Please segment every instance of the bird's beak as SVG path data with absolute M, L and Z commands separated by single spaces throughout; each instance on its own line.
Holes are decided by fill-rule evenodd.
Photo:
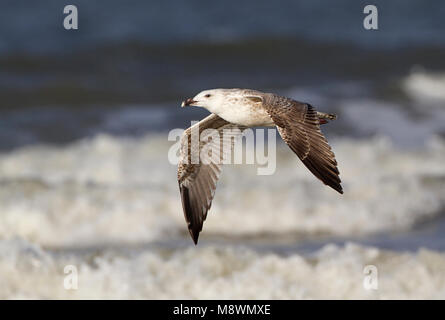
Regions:
M 181 107 L 190 106 L 191 106 L 195 103 L 198 101 L 196 101 L 191 98 L 189 98 L 182 102 Z

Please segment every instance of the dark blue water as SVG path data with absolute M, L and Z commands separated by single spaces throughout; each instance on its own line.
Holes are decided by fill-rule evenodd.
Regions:
M 65 143 L 102 132 L 120 135 L 135 135 L 151 131 L 165 131 L 175 127 L 188 125 L 192 114 L 195 120 L 204 116 L 203 112 L 178 113 L 174 111 L 183 99 L 207 88 L 224 87 L 243 87 L 289 94 L 296 88 L 304 89 L 291 97 L 313 103 L 323 100 L 319 107 L 339 112 L 338 101 L 351 98 L 387 101 L 407 114 L 416 108 L 401 87 L 401 80 L 408 76 L 414 67 L 421 66 L 429 72 L 445 71 L 445 3 L 431 0 L 427 5 L 422 1 L 373 1 L 379 11 L 379 31 L 368 31 L 363 28 L 363 9 L 368 1 L 238 1 L 232 0 L 217 2 L 195 1 L 75 1 L 79 14 L 79 29 L 68 31 L 62 27 L 64 2 L 46 1 L 2 1 L 0 13 L 0 140 L 0 150 L 36 143 Z M 352 130 L 350 123 L 338 122 L 335 131 L 356 137 L 364 132 Z M 364 133 L 373 135 L 382 128 L 372 126 Z M 150 117 L 143 110 L 155 109 Z
M 23 53 L 36 52 L 44 54 L 55 51 L 67 52 L 81 48 L 89 48 L 122 43 L 130 41 L 147 44 L 169 44 L 203 42 L 207 43 L 236 42 L 248 39 L 283 38 L 300 39 L 316 42 L 329 42 L 335 44 L 339 42 L 362 45 L 371 48 L 392 47 L 412 45 L 433 45 L 444 46 L 445 17 L 445 6 L 443 1 L 429 1 L 427 5 L 421 0 L 365 1 L 349 1 L 345 0 L 325 1 L 294 1 L 290 0 L 272 1 L 261 0 L 191 1 L 172 0 L 162 1 L 94 1 L 80 0 L 68 2 L 77 6 L 79 11 L 79 31 L 67 32 L 62 28 L 63 8 L 67 3 L 53 0 L 33 1 L 5 1 L 1 3 L 0 20 L 0 53 Z M 375 4 L 379 11 L 379 30 L 374 32 L 366 32 L 363 27 L 363 8 L 369 4 Z

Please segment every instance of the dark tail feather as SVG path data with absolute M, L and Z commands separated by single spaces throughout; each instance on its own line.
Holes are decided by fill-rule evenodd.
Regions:
M 336 120 L 338 115 L 330 113 L 332 114 L 330 114 L 321 112 L 317 112 L 317 117 L 318 115 L 320 125 L 325 124 L 330 122 L 327 120 Z

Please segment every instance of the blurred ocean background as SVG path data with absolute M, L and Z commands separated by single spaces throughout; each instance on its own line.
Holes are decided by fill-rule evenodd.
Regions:
M 379 31 L 368 31 L 363 28 L 363 9 L 369 1 L 177 1 L 72 1 L 79 11 L 79 30 L 69 32 L 63 28 L 63 8 L 67 3 L 59 1 L 3 1 L 0 5 L 0 299 L 31 298 L 269 299 L 355 298 L 364 299 L 410 298 L 445 298 L 445 23 L 445 3 L 441 1 L 400 0 L 371 2 L 379 9 Z M 180 102 L 206 88 L 241 87 L 279 93 L 314 105 L 321 111 L 338 113 L 339 119 L 322 127 L 337 156 L 345 193 L 343 197 L 319 183 L 280 140 L 278 147 L 276 174 L 257 177 L 255 166 L 225 166 L 198 247 L 194 246 L 186 229 L 176 179 L 176 167 L 168 162 L 167 153 L 174 142 L 166 140 L 170 129 L 189 127 L 190 121 L 204 118 L 208 112 L 197 108 L 180 109 Z M 64 290 L 64 265 L 76 265 L 79 272 L 78 290 Z M 363 287 L 365 265 L 378 267 L 379 289 L 367 291 Z

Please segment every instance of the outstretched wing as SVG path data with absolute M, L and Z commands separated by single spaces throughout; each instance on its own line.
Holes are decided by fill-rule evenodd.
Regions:
M 317 112 L 311 105 L 286 98 L 273 95 L 264 96 L 263 105 L 274 122 L 282 138 L 301 160 L 310 171 L 325 184 L 342 194 L 343 193 L 335 156 L 320 129 L 320 124 Z
M 178 181 L 185 219 L 188 225 L 188 229 L 195 244 L 197 244 L 199 235 L 211 204 L 219 177 L 221 173 L 223 161 L 227 155 L 231 153 L 236 138 L 241 135 L 243 131 L 246 127 L 240 126 L 230 123 L 216 115 L 212 114 L 186 130 L 181 139 L 181 152 L 178 167 Z

